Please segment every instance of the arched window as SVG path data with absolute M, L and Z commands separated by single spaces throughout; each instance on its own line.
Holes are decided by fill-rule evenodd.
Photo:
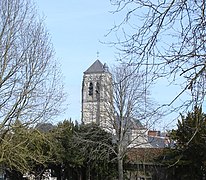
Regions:
M 96 84 L 96 96 L 98 100 L 100 96 L 100 85 L 98 81 Z
M 98 81 L 96 84 L 96 93 L 99 94 L 100 92 L 100 86 Z
M 91 81 L 89 84 L 89 96 L 93 96 L 93 83 Z

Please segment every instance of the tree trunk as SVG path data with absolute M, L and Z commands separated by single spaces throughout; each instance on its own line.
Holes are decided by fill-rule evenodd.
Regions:
M 119 152 L 118 157 L 118 180 L 123 180 L 124 179 L 123 176 L 123 160 Z

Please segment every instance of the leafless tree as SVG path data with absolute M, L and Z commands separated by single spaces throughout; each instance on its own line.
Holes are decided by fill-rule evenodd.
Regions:
M 18 120 L 30 123 L 33 123 L 41 119 L 46 120 L 59 112 L 59 107 L 62 102 L 63 93 L 62 90 L 62 86 L 59 82 L 61 77 L 56 63 L 54 59 L 54 50 L 50 41 L 50 38 L 48 33 L 44 26 L 43 21 L 36 18 L 34 6 L 28 0 L 2 0 L 0 6 L 0 24 L 1 22 L 0 31 L 0 78 L 0 113 L 1 127 L 10 126 L 14 121 Z
M 151 85 L 145 82 L 146 76 L 143 71 L 137 71 L 136 67 L 127 64 L 121 63 L 117 66 L 116 66 L 109 72 L 108 68 L 100 74 L 96 75 L 92 74 L 91 81 L 86 83 L 90 86 L 83 86 L 83 93 L 88 94 L 87 99 L 90 106 L 87 106 L 86 110 L 90 113 L 90 117 L 85 116 L 84 122 L 89 123 L 95 123 L 103 129 L 111 134 L 113 138 L 113 144 L 107 144 L 101 141 L 102 137 L 96 137 L 98 134 L 91 135 L 96 138 L 94 143 L 96 148 L 101 147 L 105 147 L 104 152 L 111 154 L 111 152 L 115 154 L 115 158 L 111 161 L 116 161 L 118 165 L 119 179 L 123 179 L 123 161 L 129 148 L 150 146 L 148 142 L 147 131 L 152 127 L 153 123 L 160 119 L 161 115 L 159 111 L 156 111 L 156 107 L 155 104 L 150 97 L 149 89 Z M 78 142 L 90 142 L 94 140 L 89 139 L 89 141 L 85 140 L 86 134 L 80 136 Z M 84 149 L 87 149 L 86 144 Z M 91 83 L 93 79 L 94 83 Z M 92 84 L 96 85 L 92 86 Z
M 147 132 L 150 127 L 151 129 L 152 123 L 153 123 L 160 119 L 161 115 L 160 112 L 157 112 L 154 103 L 150 97 L 149 88 L 145 86 L 144 79 L 146 75 L 141 72 L 137 73 L 135 70 L 135 67 L 122 64 L 112 69 L 113 81 L 113 98 L 111 102 L 112 106 L 113 112 L 109 108 L 108 113 L 110 121 L 113 130 L 114 142 L 117 146 L 116 151 L 118 165 L 118 169 L 119 179 L 122 180 L 123 178 L 123 160 L 127 152 L 129 147 L 145 147 L 149 146 L 147 138 Z M 111 108 L 111 106 L 107 107 Z
M 205 99 L 205 81 L 206 83 L 205 74 L 206 63 L 205 56 L 205 39 L 206 35 L 205 26 L 205 0 L 155 0 L 109 0 L 116 7 L 113 13 L 120 14 L 125 18 L 112 28 L 110 33 L 115 33 L 118 38 L 114 45 L 121 50 L 123 57 L 129 57 L 132 59 L 127 63 L 135 65 L 137 69 L 141 68 L 147 75 L 147 82 L 150 82 L 160 78 L 169 78 L 172 83 L 180 85 L 181 89 L 178 94 L 174 97 L 172 101 L 163 105 L 171 106 L 177 99 L 184 96 L 184 101 L 181 102 L 179 107 L 175 107 L 178 111 L 182 108 L 189 107 L 203 103 Z
M 42 19 L 39 19 L 35 9 L 35 5 L 29 0 L 1 0 L 0 3 L 0 133 L 0 142 L 4 143 L 4 137 L 9 133 L 13 133 L 15 127 L 13 124 L 17 121 L 21 121 L 22 124 L 27 125 L 35 124 L 36 122 L 48 120 L 57 115 L 61 112 L 63 99 L 64 95 L 60 72 L 56 61 L 54 58 L 54 51 L 49 34 L 44 26 Z M 3 151 L 0 157 L 3 158 Z

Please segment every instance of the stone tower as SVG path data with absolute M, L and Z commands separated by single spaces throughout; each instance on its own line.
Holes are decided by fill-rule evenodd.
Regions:
M 111 123 L 111 116 L 113 104 L 112 82 L 112 78 L 111 74 L 108 70 L 108 68 L 106 64 L 103 65 L 99 60 L 96 60 L 84 73 L 82 85 L 82 122 L 85 124 L 91 123 L 95 123 L 102 127 L 109 127 Z

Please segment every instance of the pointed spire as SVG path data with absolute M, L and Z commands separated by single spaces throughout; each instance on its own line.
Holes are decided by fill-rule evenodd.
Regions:
M 107 72 L 105 69 L 104 65 L 97 59 L 84 73 L 87 73 L 85 74 L 90 73 L 98 73 Z

